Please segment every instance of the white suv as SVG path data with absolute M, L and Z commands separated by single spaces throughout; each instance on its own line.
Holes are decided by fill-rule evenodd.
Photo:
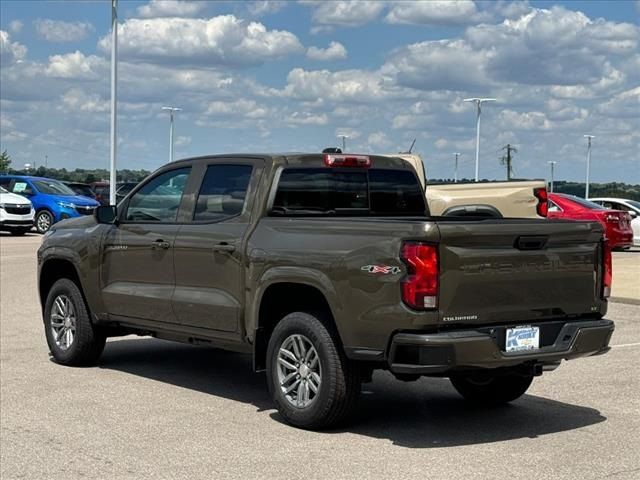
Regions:
M 31 202 L 22 196 L 10 193 L 0 186 L 0 230 L 5 230 L 14 235 L 22 235 L 31 230 L 33 225 L 35 212 Z

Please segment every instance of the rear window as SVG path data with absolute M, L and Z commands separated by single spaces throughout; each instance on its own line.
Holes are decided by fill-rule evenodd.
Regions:
M 293 168 L 282 170 L 272 210 L 274 215 L 310 215 L 314 214 L 327 215 L 424 216 L 426 212 L 425 200 L 418 179 L 412 171 L 406 170 L 377 169 L 357 170 L 316 168 Z
M 570 195 L 561 195 L 569 200 L 582 206 L 588 209 L 595 210 L 605 210 L 606 208 L 593 202 L 576 196 Z

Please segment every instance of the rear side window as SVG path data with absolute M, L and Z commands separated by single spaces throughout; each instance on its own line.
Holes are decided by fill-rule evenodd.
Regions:
M 300 215 L 311 214 L 337 215 L 422 216 L 426 213 L 425 200 L 418 180 L 413 172 L 406 170 L 374 169 L 354 171 L 343 169 L 311 168 L 293 168 L 282 171 L 271 214 L 280 215 Z
M 218 221 L 230 217 L 241 214 L 244 208 L 247 190 L 251 178 L 252 166 L 248 165 L 213 165 L 208 167 L 199 192 L 193 219 L 195 221 Z

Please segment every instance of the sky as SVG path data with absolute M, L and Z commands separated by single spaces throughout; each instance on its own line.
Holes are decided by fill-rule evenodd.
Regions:
M 640 1 L 418 1 L 406 2 L 360 1 L 356 2 L 278 1 L 246 2 L 120 1 L 118 9 L 118 168 L 155 170 L 169 159 L 169 118 L 162 106 L 180 106 L 175 123 L 175 157 L 238 152 L 315 152 L 341 143 L 338 135 L 347 134 L 347 150 L 358 154 L 406 151 L 415 137 L 415 152 L 422 154 L 428 178 L 453 178 L 454 152 L 460 152 L 459 177 L 474 177 L 476 108 L 462 99 L 469 97 L 495 97 L 497 101 L 483 107 L 481 120 L 480 177 L 501 180 L 507 174 L 499 160 L 507 143 L 517 147 L 513 165 L 517 178 L 549 178 L 549 161 L 556 161 L 556 179 L 584 181 L 586 168 L 586 134 L 593 134 L 591 181 L 640 183 Z M 0 4 L 0 150 L 7 150 L 17 168 L 27 163 L 62 168 L 109 168 L 111 6 L 109 0 L 49 2 L 3 0 Z

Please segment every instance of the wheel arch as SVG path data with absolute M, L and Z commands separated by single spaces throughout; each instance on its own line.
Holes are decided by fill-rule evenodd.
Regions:
M 78 287 L 86 304 L 87 301 L 81 279 L 76 266 L 74 262 L 68 258 L 58 257 L 51 257 L 43 261 L 39 271 L 38 284 L 39 297 L 42 310 L 44 312 L 45 303 L 50 290 L 56 281 L 62 278 L 66 278 L 74 282 Z
M 254 311 L 253 344 L 254 370 L 259 371 L 265 370 L 266 353 L 269 340 L 274 328 L 281 319 L 288 314 L 298 311 L 319 315 L 324 322 L 328 322 L 330 327 L 334 328 L 340 340 L 339 328 L 335 315 L 335 307 L 322 287 L 312 282 L 301 280 L 282 280 L 271 282 L 263 288 Z

